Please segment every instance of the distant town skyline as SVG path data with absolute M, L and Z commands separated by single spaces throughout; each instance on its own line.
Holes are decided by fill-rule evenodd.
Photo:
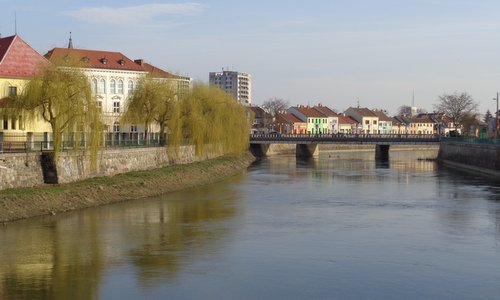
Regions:
M 74 48 L 118 51 L 133 59 L 144 59 L 164 69 L 192 77 L 198 81 L 208 82 L 208 72 L 226 69 L 252 74 L 252 103 L 257 106 L 270 98 L 283 98 L 293 105 L 322 103 L 340 111 L 359 104 L 364 107 L 386 109 L 393 115 L 401 105 L 411 105 L 414 90 L 416 106 L 431 111 L 440 94 L 467 91 L 479 104 L 479 113 L 483 114 L 489 109 L 493 114 L 497 103 L 493 99 L 500 90 L 500 38 L 499 1 L 446 0 L 396 1 L 392 0 L 324 1 L 305 2 L 301 1 L 273 2 L 259 0 L 230 2 L 217 0 L 192 2 L 100 1 L 69 1 L 57 0 L 40 3 L 34 0 L 16 1 L 0 0 L 0 34 L 4 37 L 17 33 L 28 43 L 42 54 L 55 47 L 66 47 L 71 30 Z

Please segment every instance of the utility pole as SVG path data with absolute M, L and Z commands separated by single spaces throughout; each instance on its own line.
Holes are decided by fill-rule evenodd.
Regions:
M 496 105 L 495 122 L 495 139 L 498 139 L 498 127 L 499 109 L 499 93 L 497 92 L 496 98 L 493 98 L 493 100 L 496 100 Z

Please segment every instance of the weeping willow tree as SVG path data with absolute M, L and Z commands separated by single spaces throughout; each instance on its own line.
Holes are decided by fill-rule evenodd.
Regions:
M 159 134 L 162 142 L 169 122 L 172 118 L 177 97 L 177 90 L 175 84 L 172 80 L 164 78 L 158 78 L 148 75 L 140 80 L 139 86 L 130 97 L 124 113 L 122 117 L 122 122 L 127 123 L 140 123 L 145 125 L 145 138 L 147 138 L 149 125 L 153 122 L 159 126 L 160 130 Z
M 48 65 L 40 73 L 26 84 L 22 94 L 14 100 L 14 109 L 26 116 L 27 121 L 34 121 L 41 117 L 50 124 L 53 133 L 54 155 L 60 153 L 64 135 L 74 149 L 90 146 L 92 155 L 96 159 L 102 135 L 101 113 L 92 94 L 88 79 L 79 68 L 58 67 L 53 65 Z
M 248 148 L 250 127 L 251 121 L 247 109 L 236 102 L 234 98 L 227 93 L 216 87 L 209 87 L 203 84 L 196 84 L 190 94 L 183 101 L 179 101 L 174 109 L 172 118 L 169 123 L 170 133 L 170 146 L 177 147 L 184 142 L 192 143 L 196 148 L 196 154 L 200 155 L 206 152 L 207 149 L 218 154 L 234 153 L 235 154 L 245 152 Z

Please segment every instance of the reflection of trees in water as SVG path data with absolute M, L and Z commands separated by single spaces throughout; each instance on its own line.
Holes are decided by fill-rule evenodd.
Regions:
M 173 279 L 188 261 L 199 253 L 203 253 L 213 247 L 229 229 L 217 222 L 234 217 L 237 213 L 236 203 L 238 196 L 235 191 L 226 189 L 223 184 L 169 195 L 163 200 L 145 200 L 107 206 L 59 216 L 9 224 L 0 231 L 0 299 L 97 299 L 104 270 L 129 258 L 136 267 L 138 277 L 146 282 L 164 275 Z
M 218 221 L 223 221 L 235 216 L 237 212 L 235 201 L 239 196 L 233 191 L 228 191 L 223 185 L 216 185 L 207 189 L 201 189 L 188 192 L 174 194 L 168 197 L 175 201 L 160 202 L 158 207 L 159 215 L 143 215 L 143 226 L 127 226 L 126 231 L 131 231 L 134 236 L 135 243 L 140 245 L 130 250 L 128 254 L 137 269 L 137 274 L 140 280 L 149 284 L 162 281 L 166 278 L 175 279 L 177 275 L 184 265 L 189 263 L 195 256 L 208 252 L 211 247 L 217 246 L 217 242 L 226 234 L 229 228 L 221 225 Z M 216 195 L 221 198 L 214 199 L 211 195 Z
M 41 222 L 32 221 L 10 224 L 2 234 L 2 245 L 1 250 L 3 254 L 0 263 L 1 290 L 0 294 L 7 299 L 96 299 L 103 266 L 102 249 L 95 217 L 85 215 L 77 220 L 71 219 L 64 219 L 52 220 L 47 218 Z M 32 227 L 37 224 L 37 228 Z
M 376 160 L 374 151 L 355 152 L 331 152 L 321 153 L 319 157 L 306 159 L 300 158 L 296 158 L 290 155 L 276 155 L 260 161 L 259 164 L 267 164 L 270 171 L 274 174 L 282 174 L 289 177 L 302 178 L 310 177 L 324 181 L 329 181 L 338 180 L 348 182 L 372 182 L 393 181 L 395 176 L 399 182 L 407 182 L 409 179 L 408 174 L 435 172 L 436 168 L 436 162 L 432 160 L 436 156 L 436 151 L 432 150 L 428 151 L 391 151 L 390 160 Z M 389 173 L 394 174 L 386 177 Z

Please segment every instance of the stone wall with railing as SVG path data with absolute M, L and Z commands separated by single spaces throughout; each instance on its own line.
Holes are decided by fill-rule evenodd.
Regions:
M 216 155 L 207 154 L 203 156 L 199 156 L 195 154 L 194 146 L 182 146 L 176 151 L 169 151 L 164 147 L 158 147 L 123 149 L 104 150 L 99 152 L 97 156 L 96 163 L 97 168 L 91 168 L 92 157 L 89 152 L 75 151 L 64 152 L 58 155 L 55 163 L 57 171 L 57 179 L 58 183 L 65 183 L 72 182 L 94 177 L 105 176 L 110 176 L 133 171 L 138 171 L 159 168 L 171 165 L 184 164 L 214 158 Z M 27 154 L 0 154 L 0 190 L 11 188 L 30 187 L 44 184 L 43 174 L 44 164 L 41 159 L 41 154 L 29 153 Z

